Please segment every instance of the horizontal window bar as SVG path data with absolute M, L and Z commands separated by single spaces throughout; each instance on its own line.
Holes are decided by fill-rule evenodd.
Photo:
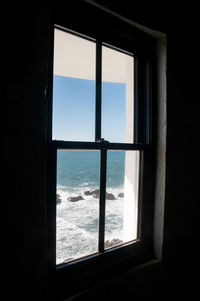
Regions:
M 143 242 L 139 240 L 135 240 L 124 244 L 119 246 L 117 246 L 112 249 L 105 250 L 104 253 L 98 253 L 94 254 L 72 261 L 68 263 L 63 263 L 59 265 L 56 266 L 56 270 L 57 274 L 62 273 L 65 268 L 69 268 L 68 272 L 70 275 L 70 268 L 74 268 L 74 264 L 78 264 L 80 266 L 84 266 L 86 269 L 87 265 L 90 269 L 91 265 L 91 261 L 94 261 L 95 263 L 99 262 L 102 268 L 103 263 L 104 265 L 109 264 L 114 261 L 118 259 L 124 258 L 125 259 L 131 256 L 141 254 L 142 249 L 144 248 L 144 244 Z
M 129 55 L 134 57 L 134 54 L 133 53 L 119 48 L 114 46 L 107 43 L 104 43 L 103 41 L 102 45 L 114 50 L 115 50 L 124 54 Z
M 96 42 L 96 39 L 93 38 L 83 34 L 79 32 L 77 32 L 73 30 L 63 27 L 59 25 L 55 24 L 54 27 L 55 28 L 71 34 L 72 34 L 81 38 L 83 38 L 90 41 Z
M 58 149 L 77 149 L 94 150 L 92 149 L 101 150 L 105 149 L 110 150 L 143 150 L 147 148 L 149 146 L 145 144 L 139 144 L 123 143 L 119 143 L 99 142 L 90 142 L 68 141 L 56 140 L 52 140 L 50 143 L 55 147 Z

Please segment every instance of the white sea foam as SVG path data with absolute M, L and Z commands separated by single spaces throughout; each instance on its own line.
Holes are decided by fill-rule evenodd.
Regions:
M 57 264 L 61 263 L 66 260 L 71 260 L 97 252 L 98 240 L 98 231 L 99 209 L 99 200 L 92 197 L 92 195 L 86 196 L 83 191 L 91 191 L 95 189 L 94 187 L 88 187 L 88 183 L 84 183 L 79 189 L 67 188 L 63 186 L 57 186 L 57 192 L 61 198 L 61 203 L 57 205 L 57 225 L 56 234 L 57 238 L 56 240 Z M 106 213 L 105 236 L 105 240 L 119 239 L 123 240 L 123 198 L 117 198 L 118 194 L 124 190 L 120 189 L 114 189 L 108 188 L 107 192 L 115 194 L 116 200 L 106 200 Z M 85 199 L 77 202 L 71 202 L 67 199 L 74 196 L 81 196 Z

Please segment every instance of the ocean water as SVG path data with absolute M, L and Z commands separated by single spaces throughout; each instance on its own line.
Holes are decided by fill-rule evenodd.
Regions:
M 86 191 L 91 192 L 99 188 L 100 170 L 100 151 L 67 151 L 59 150 L 57 153 L 57 193 L 60 196 L 61 202 L 57 204 L 56 254 L 57 264 L 70 261 L 84 256 L 98 252 L 98 235 L 99 213 L 99 200 L 98 195 L 94 196 L 85 194 Z M 123 223 L 124 201 L 123 195 L 118 195 L 124 191 L 125 152 L 121 151 L 108 151 L 107 164 L 107 186 L 106 191 L 114 196 L 115 199 L 106 199 L 105 235 L 106 247 L 110 247 L 116 244 L 122 243 L 123 239 Z M 74 202 L 68 198 L 82 197 L 82 199 Z

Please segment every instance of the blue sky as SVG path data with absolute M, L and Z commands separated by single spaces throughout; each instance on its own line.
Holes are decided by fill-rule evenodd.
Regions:
M 53 139 L 59 140 L 78 141 L 95 141 L 95 81 L 54 75 L 53 92 Z M 102 87 L 102 138 L 103 138 L 112 142 L 125 142 L 125 104 L 126 94 L 125 84 L 119 83 L 103 82 Z

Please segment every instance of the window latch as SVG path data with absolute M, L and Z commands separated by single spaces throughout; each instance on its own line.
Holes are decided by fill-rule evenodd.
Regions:
M 101 139 L 97 139 L 96 142 L 101 143 L 109 143 L 109 141 L 104 139 L 105 138 L 99 138 Z

